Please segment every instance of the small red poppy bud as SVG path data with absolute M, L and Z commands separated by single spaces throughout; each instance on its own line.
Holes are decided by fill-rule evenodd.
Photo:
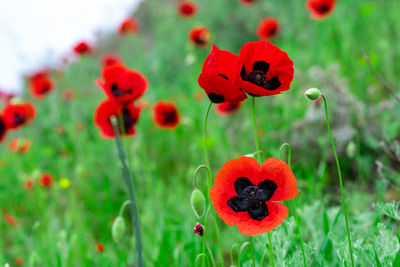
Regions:
M 201 236 L 204 236 L 204 232 L 205 232 L 204 226 L 199 223 L 196 223 L 194 229 L 194 233 Z
M 96 247 L 96 251 L 100 253 L 103 253 L 104 251 L 104 245 L 100 243 L 97 243 Z

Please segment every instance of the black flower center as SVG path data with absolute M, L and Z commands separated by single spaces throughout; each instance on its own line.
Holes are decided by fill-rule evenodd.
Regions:
M 162 111 L 163 118 L 163 122 L 166 124 L 172 124 L 176 122 L 177 120 L 177 114 L 176 110 L 166 110 Z
M 279 81 L 278 77 L 274 77 L 269 80 L 266 78 L 270 65 L 264 61 L 257 61 L 253 63 L 253 68 L 249 75 L 247 75 L 244 64 L 242 67 L 240 75 L 242 79 L 242 80 L 247 81 L 263 88 L 271 91 L 275 90 L 281 86 L 281 82 Z
M 15 115 L 14 113 L 14 126 L 18 126 L 24 124 L 26 120 L 26 117 L 22 115 L 16 113 Z
M 132 92 L 132 90 L 128 89 L 129 90 L 124 90 L 120 89 L 116 83 L 113 83 L 111 86 L 111 92 L 115 97 L 124 96 L 126 94 L 131 94 Z
M 242 212 L 246 211 L 252 219 L 259 221 L 263 219 L 269 215 L 267 206 L 265 202 L 271 199 L 277 188 L 276 183 L 270 180 L 265 180 L 257 185 L 255 185 L 246 177 L 239 177 L 234 183 L 234 187 L 237 194 L 238 195 L 228 200 L 228 205 L 233 211 L 238 212 Z
M 6 127 L 4 122 L 2 122 L 4 121 L 0 119 L 0 139 L 1 137 L 6 131 Z
M 208 96 L 211 102 L 216 103 L 220 103 L 224 102 L 225 99 L 223 95 L 219 95 L 214 93 L 210 93 L 209 95 L 208 93 Z
M 123 108 L 122 113 L 122 118 L 125 130 L 125 132 L 129 130 L 128 129 L 136 124 L 137 120 L 137 118 L 132 117 L 131 114 L 127 108 Z
M 317 8 L 320 13 L 324 13 L 328 12 L 330 8 L 328 4 L 324 4 L 319 6 L 317 7 L 319 8 Z

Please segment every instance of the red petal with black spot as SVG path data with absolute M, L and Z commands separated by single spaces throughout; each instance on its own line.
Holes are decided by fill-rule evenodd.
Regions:
M 138 33 L 139 31 L 139 25 L 135 19 L 133 18 L 126 18 L 121 24 L 118 30 L 119 35 L 124 36 L 128 34 L 129 34 L 133 35 Z
M 257 37 L 261 40 L 270 40 L 274 38 L 279 32 L 279 22 L 277 19 L 270 17 L 261 20 L 257 28 L 256 33 Z
M 111 117 L 114 116 L 118 118 L 121 123 L 119 124 L 118 129 L 119 133 L 123 136 L 133 136 L 136 132 L 135 126 L 139 118 L 140 112 L 140 108 L 135 107 L 133 103 L 123 104 L 115 101 L 109 100 L 105 100 L 99 104 L 95 112 L 94 121 L 97 127 L 99 127 L 101 131 L 102 137 L 106 138 L 110 138 L 115 137 L 114 131 L 111 122 Z
M 147 79 L 139 72 L 135 70 L 130 69 L 123 65 L 118 63 L 115 63 L 110 66 L 106 66 L 103 68 L 102 75 L 104 79 L 104 83 L 100 79 L 96 79 L 96 83 L 99 87 L 103 89 L 106 95 L 111 99 L 121 102 L 130 102 L 135 100 L 141 97 L 147 89 L 148 85 Z
M 85 41 L 81 41 L 74 46 L 73 51 L 74 49 L 75 54 L 79 55 L 83 55 L 88 54 L 90 53 L 92 49 L 90 45 L 86 42 Z
M 36 114 L 35 107 L 29 102 L 24 102 L 26 103 L 16 104 L 8 103 L 3 109 L 3 118 L 7 129 L 17 129 L 29 123 L 34 119 Z
M 108 66 L 110 66 L 116 63 L 120 63 L 122 62 L 118 55 L 112 54 L 105 54 L 101 59 L 101 64 L 103 67 Z
M 48 93 L 54 89 L 54 84 L 47 72 L 43 71 L 42 71 L 35 74 L 30 78 L 30 82 L 29 85 L 32 96 L 37 99 L 41 99 Z
M 180 120 L 180 116 L 177 108 L 175 104 L 176 103 L 164 101 L 159 101 L 154 105 L 153 110 L 153 120 L 158 127 L 165 129 L 175 129 L 179 124 Z
M 241 90 L 238 84 L 234 82 L 235 77 L 239 76 L 240 64 L 239 66 L 238 56 L 228 51 L 221 50 L 215 45 L 213 45 L 210 54 L 206 59 L 203 65 L 202 71 L 198 79 L 199 84 L 205 91 L 211 101 L 215 103 L 230 102 L 238 102 L 247 98 L 245 91 Z
M 197 12 L 197 6 L 194 2 L 188 1 L 182 1 L 178 6 L 177 10 L 179 15 L 183 17 L 193 17 Z
M 4 140 L 7 132 L 7 127 L 4 120 L 2 116 L 0 114 L 0 143 Z
M 237 83 L 249 94 L 255 96 L 265 96 L 274 95 L 290 89 L 290 85 L 293 79 L 294 72 L 293 65 L 293 61 L 288 57 L 287 53 L 283 51 L 276 46 L 266 41 L 263 40 L 255 42 L 250 42 L 243 45 L 239 57 L 239 62 L 241 71 Z
M 227 102 L 223 102 L 225 103 L 220 103 L 215 105 L 215 109 L 218 115 L 226 116 L 231 115 L 239 111 L 242 102 L 233 102 L 235 103 Z
M 333 11 L 336 3 L 336 0 L 307 0 L 306 4 L 306 8 L 309 10 L 311 18 L 318 20 L 324 19 L 325 18 L 330 15 Z
M 269 232 L 281 224 L 288 214 L 288 208 L 282 204 L 273 201 L 285 201 L 296 197 L 298 193 L 296 186 L 296 180 L 289 166 L 284 162 L 278 159 L 272 158 L 267 159 L 261 166 L 254 158 L 248 157 L 239 157 L 239 158 L 228 161 L 217 174 L 214 180 L 214 185 L 210 190 L 210 197 L 217 213 L 224 222 L 229 225 L 237 225 L 240 232 L 246 235 L 252 236 Z
M 259 0 L 239 0 L 239 3 L 240 1 L 243 5 L 248 6 L 252 4 L 257 1 Z
M 201 26 L 194 26 L 189 32 L 189 40 L 196 46 L 200 47 L 204 47 L 208 46 L 210 38 L 210 32 L 207 27 Z

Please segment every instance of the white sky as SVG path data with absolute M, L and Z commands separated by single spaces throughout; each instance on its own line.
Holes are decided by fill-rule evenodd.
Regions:
M 91 42 L 96 39 L 96 32 L 100 31 L 104 34 L 110 31 L 115 31 L 122 20 L 132 12 L 141 0 L 0 0 L 0 90 L 8 92 L 15 92 L 21 90 L 23 85 L 22 75 L 50 65 L 58 64 L 62 56 L 71 53 L 73 45 L 80 40 Z

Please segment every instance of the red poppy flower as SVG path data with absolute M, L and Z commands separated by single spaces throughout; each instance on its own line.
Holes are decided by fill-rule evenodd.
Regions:
M 180 15 L 183 17 L 193 17 L 197 12 L 197 6 L 194 2 L 188 1 L 184 1 L 180 3 L 179 2 L 177 10 L 179 15 Z
M 33 178 L 29 177 L 25 182 L 24 187 L 27 191 L 28 190 L 32 189 L 34 185 L 34 181 Z
M 25 140 L 22 144 L 19 150 L 20 153 L 23 154 L 27 153 L 29 150 L 32 144 L 32 141 L 28 139 L 29 140 Z
M 223 102 L 225 103 L 220 103 L 215 105 L 215 109 L 217 113 L 218 114 L 224 116 L 231 115 L 235 113 L 239 110 L 242 103 L 243 102 L 232 102 L 234 103 L 228 102 Z
M 15 138 L 11 140 L 8 144 L 8 149 L 12 152 L 14 153 L 18 151 L 19 147 L 19 138 Z
M 228 51 L 221 50 L 215 45 L 213 45 L 210 53 L 203 65 L 202 71 L 198 79 L 199 84 L 205 91 L 211 101 L 215 103 L 230 102 L 238 102 L 247 98 L 247 96 L 234 81 L 234 77 L 239 76 L 240 64 L 239 66 L 238 56 Z
M 103 67 L 108 66 L 110 66 L 114 64 L 115 63 L 121 63 L 121 60 L 118 55 L 112 54 L 105 54 L 101 59 L 101 64 Z
M 26 103 L 16 104 L 8 103 L 3 109 L 3 118 L 6 125 L 6 128 L 11 129 L 16 129 L 22 127 L 22 126 L 27 124 L 32 120 L 33 120 L 36 114 L 34 106 L 29 102 L 24 102 Z
M 96 83 L 99 87 L 103 89 L 106 95 L 111 99 L 113 99 L 119 102 L 128 102 L 133 101 L 137 99 L 142 96 L 147 89 L 148 85 L 147 79 L 139 72 L 135 70 L 130 69 L 125 66 L 121 64 L 116 63 L 112 65 L 104 67 L 102 73 L 104 79 L 104 83 L 100 79 L 96 79 Z
M 205 47 L 209 44 L 210 36 L 210 32 L 207 27 L 201 26 L 194 26 L 189 32 L 189 40 L 196 46 L 201 47 Z
M 43 173 L 39 178 L 39 182 L 41 186 L 47 188 L 52 186 L 53 182 L 52 176 L 51 175 L 47 173 Z
M 239 2 L 240 2 L 244 5 L 248 6 L 252 4 L 258 0 L 239 0 Z
M 319 20 L 325 18 L 333 12 L 336 2 L 336 0 L 307 0 L 306 5 L 306 6 L 310 13 L 311 18 Z
M 6 135 L 7 129 L 7 128 L 6 124 L 2 116 L 0 114 L 0 144 L 4 139 Z
M 54 89 L 54 84 L 48 73 L 44 71 L 40 71 L 35 74 L 30 78 L 30 82 L 29 85 L 32 96 L 37 99 L 41 99 L 48 93 Z
M 163 101 L 158 101 L 153 108 L 153 120 L 160 128 L 167 129 L 175 129 L 178 125 L 180 121 L 180 116 L 176 106 L 175 103 L 171 102 Z
M 16 223 L 16 221 L 14 217 L 8 214 L 3 215 L 5 216 L 4 219 L 6 223 L 7 224 L 11 226 L 14 226 Z
M 239 62 L 241 69 L 239 83 L 240 87 L 244 89 L 248 93 L 254 96 L 265 96 L 274 95 L 290 89 L 290 85 L 293 79 L 294 72 L 293 65 L 293 61 L 288 57 L 287 53 L 281 50 L 276 46 L 266 41 L 263 40 L 255 42 L 250 42 L 243 45 L 239 55 Z
M 261 20 L 257 28 L 256 33 L 257 37 L 261 40 L 268 40 L 272 39 L 278 34 L 279 30 L 279 22 L 277 19 L 270 17 Z
M 100 253 L 103 253 L 105 249 L 103 244 L 99 243 L 97 243 L 96 247 L 96 251 Z
M 75 53 L 75 54 L 79 55 L 83 56 L 81 55 L 89 54 L 92 50 L 91 46 L 86 42 L 85 41 L 81 41 L 76 44 L 73 49 Z
M 19 258 L 19 257 L 15 259 L 15 262 L 17 266 L 21 266 L 25 263 L 24 262 L 23 258 Z
M 296 180 L 289 166 L 284 162 L 278 159 L 270 158 L 265 161 L 262 166 L 253 158 L 243 156 L 229 161 L 228 161 L 217 174 L 214 181 L 214 185 L 210 190 L 210 197 L 216 211 L 224 222 L 229 225 L 237 225 L 240 232 L 246 235 L 252 236 L 269 232 L 281 224 L 288 214 L 288 207 L 274 201 L 285 201 L 294 198 L 298 193 L 296 186 Z
M 126 18 L 121 24 L 118 30 L 118 32 L 120 36 L 124 36 L 128 34 L 132 34 L 133 35 L 138 33 L 139 31 L 139 25 L 135 19 L 133 18 Z
M 120 124 L 118 128 L 120 135 L 133 136 L 136 132 L 135 126 L 138 120 L 140 113 L 140 108 L 134 106 L 133 102 L 124 104 L 114 101 L 109 100 L 105 100 L 98 106 L 96 110 L 94 119 L 96 126 L 100 128 L 103 138 L 110 138 L 115 137 L 114 131 L 111 122 L 111 117 L 114 116 L 120 119 L 123 126 L 122 130 Z

